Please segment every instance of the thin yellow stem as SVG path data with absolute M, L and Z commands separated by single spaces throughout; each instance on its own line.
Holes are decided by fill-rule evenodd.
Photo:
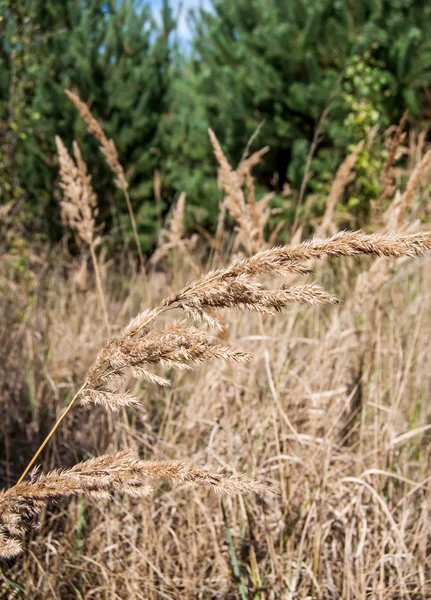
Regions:
M 38 449 L 22 474 L 17 483 L 21 483 L 28 473 L 39 456 L 42 451 L 45 447 L 63 420 L 69 412 L 73 406 L 82 390 L 82 386 L 79 391 L 75 395 L 72 399 L 67 407 L 61 415 L 57 420 L 53 427 L 43 442 Z
M 145 262 L 141 247 L 137 229 L 136 219 L 135 218 L 133 209 L 128 191 L 126 187 L 122 187 L 125 197 L 130 217 L 134 236 L 139 258 L 141 268 L 145 273 Z
M 142 251 L 138 233 L 136 221 L 127 186 L 120 186 L 123 192 L 125 197 L 128 209 L 133 231 L 135 242 L 137 248 L 141 270 L 146 288 L 147 293 L 148 297 L 148 302 L 151 303 L 151 291 L 148 279 L 145 264 L 145 260 Z
M 101 306 L 105 325 L 108 335 L 110 335 L 110 326 L 106 304 L 101 277 L 96 255 L 94 249 L 93 244 L 90 244 L 90 250 L 94 269 L 95 273 L 96 283 L 97 290 Z

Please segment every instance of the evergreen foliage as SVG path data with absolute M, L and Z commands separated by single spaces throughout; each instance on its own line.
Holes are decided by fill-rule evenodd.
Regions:
M 154 237 L 154 203 L 152 199 L 152 182 L 154 169 L 160 166 L 160 157 L 157 151 L 158 130 L 162 115 L 167 109 L 166 99 L 170 81 L 171 46 L 170 37 L 174 24 L 168 4 L 164 4 L 160 27 L 155 23 L 147 6 L 128 0 L 120 2 L 101 0 L 30 0 L 9 4 L 5 18 L 9 28 L 17 30 L 17 47 L 35 66 L 30 70 L 25 64 L 14 76 L 25 89 L 25 106 L 32 116 L 37 119 L 37 129 L 31 132 L 21 116 L 19 128 L 26 133 L 17 140 L 16 157 L 20 181 L 25 183 L 28 199 L 27 206 L 33 215 L 39 214 L 42 222 L 51 227 L 57 222 L 53 183 L 59 178 L 56 173 L 54 136 L 58 133 L 69 146 L 74 138 L 78 139 L 93 176 L 103 220 L 111 219 L 115 234 L 119 227 L 127 236 L 131 235 L 127 212 L 118 203 L 110 175 L 94 143 L 85 132 L 85 127 L 64 93 L 65 88 L 76 89 L 82 98 L 89 102 L 93 114 L 102 124 L 108 136 L 114 139 L 122 162 L 129 171 L 131 198 L 134 203 L 143 245 L 148 245 Z M 11 35 L 6 32 L 2 52 L 10 80 L 12 73 Z M 9 84 L 6 80 L 1 88 L 3 109 L 11 102 L 6 92 Z M 28 41 L 23 45 L 23 34 L 28 30 Z
M 288 202 L 280 196 L 286 183 L 295 191 L 300 188 L 312 139 L 321 115 L 330 107 L 311 166 L 314 176 L 308 190 L 325 195 L 326 183 L 354 144 L 376 125 L 381 133 L 409 107 L 409 121 L 425 122 L 431 119 L 431 4 L 422 0 L 361 0 L 213 0 L 213 9 L 196 11 L 192 20 L 194 34 L 189 48 L 176 44 L 174 19 L 168 0 L 164 0 L 160 20 L 154 21 L 149 4 L 133 0 L 0 0 L 0 201 L 20 200 L 32 227 L 54 238 L 60 233 L 55 195 L 59 172 L 55 159 L 54 136 L 59 134 L 69 148 L 76 137 L 88 164 L 98 196 L 100 215 L 115 239 L 131 238 L 128 215 L 99 152 L 64 93 L 64 88 L 75 89 L 116 144 L 130 182 L 130 191 L 143 248 L 148 249 L 155 243 L 160 204 L 154 200 L 153 179 L 155 169 L 161 172 L 163 211 L 179 192 L 186 191 L 190 223 L 213 229 L 220 195 L 215 180 L 216 167 L 207 133 L 208 126 L 215 131 L 232 165 L 237 164 L 250 137 L 263 121 L 262 129 L 252 149 L 265 144 L 272 148 L 257 173 L 262 192 L 269 187 L 279 193 L 273 202 L 284 210 L 283 218 L 293 218 L 297 206 L 295 193 Z M 375 174 L 384 157 L 364 148 L 359 160 L 363 188 L 356 189 L 350 207 L 362 215 L 379 189 Z
M 171 179 L 192 190 L 200 208 L 203 195 L 208 199 L 204 181 L 208 176 L 209 145 L 206 134 L 207 126 L 213 129 L 233 164 L 239 160 L 247 141 L 262 121 L 261 145 L 267 144 L 272 148 L 260 172 L 260 183 L 280 191 L 287 181 L 295 190 L 300 188 L 311 141 L 320 117 L 329 103 L 332 108 L 323 126 L 323 134 L 318 152 L 311 166 L 318 189 L 331 177 L 351 146 L 365 135 L 370 127 L 378 125 L 381 133 L 390 124 L 398 121 L 405 108 L 409 108 L 411 119 L 430 118 L 429 97 L 425 94 L 431 83 L 431 4 L 418 0 L 393 0 L 350 2 L 342 0 L 213 0 L 213 11 L 202 11 L 195 18 L 195 33 L 191 55 L 178 90 L 175 135 L 182 154 Z M 202 177 L 186 170 L 192 166 L 201 170 Z

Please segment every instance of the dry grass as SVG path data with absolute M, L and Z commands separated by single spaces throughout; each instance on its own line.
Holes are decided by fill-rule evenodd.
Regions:
M 275 314 L 291 303 L 318 305 L 337 303 L 337 299 L 316 285 L 292 285 L 270 290 L 249 280 L 262 275 L 286 275 L 292 273 L 307 273 L 307 268 L 300 264 L 310 259 L 326 256 L 354 256 L 360 254 L 395 257 L 419 255 L 431 248 L 431 234 L 421 233 L 401 236 L 394 234 L 365 235 L 360 233 L 345 232 L 328 239 L 317 238 L 294 247 L 281 247 L 265 250 L 247 259 L 238 259 L 228 268 L 210 272 L 177 292 L 163 299 L 159 305 L 134 317 L 118 337 L 109 340 L 88 372 L 84 382 L 24 470 L 16 486 L 5 494 L 6 515 L 10 512 L 10 499 L 24 498 L 14 516 L 23 513 L 23 520 L 34 513 L 25 503 L 32 485 L 37 485 L 39 502 L 43 499 L 41 480 L 23 487 L 25 477 L 63 420 L 78 400 L 84 405 L 97 404 L 117 412 L 122 408 L 136 404 L 138 400 L 128 391 L 119 391 L 117 380 L 125 376 L 124 369 L 131 369 L 133 376 L 162 386 L 169 385 L 168 380 L 148 370 L 148 366 L 160 365 L 164 368 L 187 370 L 191 364 L 202 364 L 212 359 L 221 359 L 238 363 L 250 360 L 250 355 L 225 344 L 217 343 L 208 332 L 182 321 L 175 321 L 161 330 L 151 331 L 154 321 L 167 311 L 175 308 L 182 309 L 187 316 L 201 321 L 210 327 L 221 328 L 220 321 L 208 310 L 226 308 L 247 309 L 262 313 Z M 0 556 L 6 558 L 16 554 L 17 540 L 12 547 L 8 534 L 14 536 L 18 530 L 4 517 L 2 528 L 3 541 L 0 545 Z M 63 183 L 65 190 L 70 190 L 71 183 Z M 63 496 L 61 484 L 57 495 Z M 63 181 L 67 180 L 63 164 Z M 45 500 L 52 499 L 48 493 Z M 52 481 L 61 481 L 55 477 Z
M 92 115 L 87 105 L 81 100 L 77 94 L 69 90 L 65 90 L 65 93 L 77 109 L 81 117 L 86 123 L 88 128 L 88 132 L 96 138 L 100 144 L 100 149 L 109 167 L 114 175 L 114 182 L 117 188 L 123 192 L 128 209 L 141 268 L 144 269 L 145 262 L 141 247 L 136 221 L 128 189 L 128 182 L 123 168 L 120 162 L 114 141 L 112 139 L 108 139 L 99 123 Z
M 430 534 L 430 395 L 431 265 L 428 252 L 431 236 L 416 220 L 421 203 L 420 189 L 427 184 L 426 147 L 422 147 L 406 185 L 383 216 L 389 232 L 381 233 L 341 232 L 328 239 L 316 238 L 291 246 L 265 247 L 256 253 L 247 245 L 258 238 L 253 232 L 240 246 L 245 253 L 191 281 L 190 261 L 179 262 L 176 274 L 154 270 L 149 274 L 153 307 L 147 306 L 147 288 L 141 277 L 132 280 L 124 294 L 124 265 L 117 264 L 105 282 L 112 336 L 107 342 L 91 272 L 85 287 L 73 286 L 74 269 L 67 272 L 63 255 L 15 284 L 5 263 L 0 343 L 3 373 L 1 391 L 4 492 L 0 495 L 1 554 L 11 557 L 3 564 L 3 597 L 160 599 L 165 598 L 250 598 L 254 600 L 364 598 L 423 600 L 431 595 Z M 174 257 L 184 240 L 184 204 L 178 203 L 164 239 Z M 16 485 L 17 479 L 44 439 L 50 440 L 38 458 L 42 468 Z M 202 488 L 226 493 L 222 501 Z M 228 173 L 234 186 L 239 168 Z M 299 281 L 314 269 L 313 281 Z M 57 434 L 46 437 L 54 425 Z
M 266 246 L 265 229 L 273 212 L 268 205 L 275 194 L 269 193 L 256 201 L 254 183 L 251 173 L 252 168 L 260 163 L 263 156 L 268 152 L 269 148 L 265 147 L 242 160 L 236 170 L 232 169 L 213 131 L 209 130 L 210 139 L 213 146 L 215 156 L 219 165 L 218 180 L 220 187 L 225 191 L 225 196 L 220 206 L 220 214 L 218 228 L 216 235 L 216 247 L 219 247 L 220 239 L 224 224 L 225 212 L 229 213 L 236 223 L 236 234 L 234 246 L 234 251 L 241 249 L 250 255 Z
M 77 397 L 84 405 L 98 403 L 115 410 L 132 403 L 140 419 L 129 416 L 108 427 L 113 435 L 106 449 L 124 440 L 151 449 L 150 455 L 171 456 L 173 446 L 181 457 L 184 442 L 195 459 L 244 470 L 262 485 L 235 475 L 224 479 L 215 471 L 181 465 L 181 475 L 177 474 L 178 462 L 145 462 L 128 452 L 91 459 L 62 472 L 36 475 L 4 492 L 0 502 L 2 510 L 2 553 L 13 557 L 21 548 L 21 535 L 41 510 L 43 530 L 25 542 L 25 559 L 15 563 L 17 569 L 37 567 L 29 552 L 49 551 L 42 531 L 51 527 L 44 516 L 46 501 L 85 493 L 89 507 L 79 535 L 80 552 L 101 552 L 104 545 L 114 560 L 109 567 L 119 597 L 195 597 L 196 589 L 211 597 L 223 597 L 240 584 L 229 576 L 229 560 L 220 547 L 220 518 L 208 514 L 216 508 L 211 502 L 167 492 L 147 498 L 154 475 L 147 466 L 158 465 L 157 474 L 173 482 L 204 484 L 229 492 L 261 491 L 267 483 L 280 494 L 259 504 L 249 499 L 239 512 L 230 504 L 224 521 L 234 541 L 245 527 L 248 549 L 241 559 L 241 582 L 258 597 L 278 598 L 289 588 L 292 597 L 303 597 L 312 590 L 324 597 L 346 585 L 353 598 L 375 588 L 393 598 L 392 588 L 399 584 L 404 591 L 420 590 L 425 578 L 426 497 L 430 490 L 422 462 L 400 470 L 390 466 L 390 459 L 398 464 L 397 450 L 426 439 L 427 428 L 416 424 L 405 434 L 400 386 L 410 388 L 415 378 L 419 396 L 425 392 L 415 369 L 424 369 L 427 318 L 423 308 L 415 316 L 414 336 L 407 342 L 410 368 L 403 367 L 403 355 L 392 355 L 389 372 L 383 361 L 387 335 L 409 339 L 410 325 L 384 319 L 370 345 L 376 353 L 367 380 L 375 371 L 383 390 L 390 390 L 401 366 L 395 401 L 376 397 L 374 388 L 359 380 L 352 382 L 357 349 L 348 308 L 331 318 L 312 312 L 291 311 L 286 318 L 268 322 L 227 318 L 231 337 L 239 329 L 251 353 L 218 343 L 206 330 L 185 321 L 165 320 L 175 306 L 193 318 L 217 327 L 217 318 L 210 309 L 241 307 L 272 315 L 292 301 L 333 303 L 336 299 L 312 283 L 268 289 L 255 283 L 254 277 L 307 274 L 309 268 L 303 261 L 326 256 L 354 256 L 364 252 L 388 257 L 415 256 L 431 246 L 431 234 L 421 233 L 407 235 L 342 233 L 328 240 L 318 239 L 287 247 L 265 250 L 252 257 L 235 259 L 230 267 L 210 272 L 131 320 L 120 335 L 108 342 L 89 371 Z M 118 386 L 118 378 L 136 377 L 161 385 L 170 383 L 152 369 L 159 364 L 179 371 L 164 397 L 162 411 L 149 408 L 160 393 L 149 387 L 141 410 L 133 394 Z M 96 494 L 105 495 L 117 490 L 147 497 L 144 503 L 102 505 L 102 521 L 111 533 L 105 541 L 90 499 Z M 181 558 L 181 546 L 192 543 L 194 562 L 205 552 L 216 552 L 216 561 L 206 574 L 195 563 L 194 574 Z M 192 379 L 182 369 L 214 358 L 240 361 L 234 370 L 208 366 Z M 398 522 L 407 505 L 418 501 L 419 520 Z M 73 529 L 50 539 L 57 551 L 66 539 L 75 544 Z M 161 503 L 157 529 L 150 525 L 153 502 Z M 93 586 L 99 567 L 89 569 L 83 590 Z M 173 523 L 167 512 L 179 502 L 184 513 Z M 157 566 L 143 560 L 152 544 L 157 549 Z M 413 271 L 421 289 L 427 270 L 425 266 Z M 83 421 L 80 436 L 100 420 L 95 411 L 89 425 Z M 134 564 L 144 571 L 131 582 L 127 574 Z M 357 396 L 360 387 L 369 388 L 358 413 Z M 138 424 L 149 409 L 151 428 Z M 392 313 L 402 300 L 402 294 L 393 296 Z M 80 331 L 94 331 L 87 316 Z M 61 331 L 56 331 L 60 313 L 53 322 L 54 343 Z M 116 529 L 116 520 L 126 518 L 130 525 Z M 60 579 L 50 592 L 56 598 L 60 592 Z M 388 410 L 381 430 L 379 413 Z M 165 321 L 162 329 L 154 329 L 155 320 Z M 81 352 L 77 339 L 72 341 L 73 351 Z M 385 498 L 386 485 L 391 488 L 390 503 Z M 377 558 L 382 562 L 375 572 L 371 568 Z M 287 573 L 281 566 L 286 560 L 291 567 Z M 132 525 L 139 522 L 139 539 Z M 136 466 L 126 468 L 123 457 Z M 182 430 L 188 441 L 179 441 Z M 23 570 L 19 579 L 29 581 Z M 71 431 L 67 445 L 75 438 Z M 58 292 L 54 304 L 58 312 Z
M 325 235 L 332 230 L 336 227 L 334 223 L 334 211 L 336 206 L 341 200 L 346 187 L 352 175 L 352 169 L 353 169 L 358 157 L 364 146 L 364 141 L 360 141 L 353 150 L 344 160 L 338 169 L 331 187 L 331 190 L 326 202 L 325 209 L 321 222 L 316 232 L 319 236 Z
M 96 244 L 100 241 L 95 235 L 97 230 L 96 225 L 96 218 L 98 213 L 97 204 L 97 197 L 93 190 L 91 183 L 91 177 L 87 173 L 87 167 L 82 157 L 78 144 L 74 141 L 73 148 L 76 164 L 69 154 L 61 139 L 57 135 L 56 142 L 60 171 L 60 186 L 63 191 L 64 197 L 60 204 L 63 224 L 68 226 L 77 233 L 77 236 L 89 246 L 96 278 L 97 290 L 105 325 L 106 331 L 110 333 L 110 327 L 101 277 L 95 249 Z
M 183 192 L 179 197 L 170 214 L 167 225 L 161 229 L 160 233 L 158 246 L 151 257 L 150 261 L 152 265 L 156 265 L 170 254 L 173 258 L 182 257 L 187 257 L 195 273 L 199 271 L 193 261 L 192 252 L 195 249 L 198 239 L 197 233 L 190 238 L 186 238 L 185 233 L 185 226 L 184 222 L 185 214 L 186 195 Z M 160 192 L 157 192 L 156 198 L 160 196 Z

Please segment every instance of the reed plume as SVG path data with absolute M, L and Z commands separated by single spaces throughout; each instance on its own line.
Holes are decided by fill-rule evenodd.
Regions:
M 218 178 L 219 186 L 225 191 L 225 197 L 221 206 L 220 217 L 216 239 L 220 237 L 223 224 L 222 220 L 226 210 L 237 223 L 235 229 L 237 233 L 234 250 L 241 247 L 250 255 L 266 246 L 264 232 L 270 217 L 273 213 L 268 204 L 275 194 L 269 193 L 256 201 L 254 183 L 251 173 L 252 168 L 260 163 L 263 156 L 269 151 L 269 147 L 264 147 L 247 158 L 243 159 L 236 170 L 233 170 L 222 150 L 221 146 L 213 131 L 208 130 L 214 153 L 219 166 Z M 242 190 L 245 183 L 246 193 Z
M 60 186 L 63 192 L 63 198 L 60 203 L 62 222 L 76 232 L 79 238 L 91 246 L 94 240 L 96 226 L 95 221 L 98 212 L 96 195 L 93 190 L 91 183 L 91 176 L 87 174 L 87 168 L 76 141 L 73 142 L 73 151 L 76 163 L 72 158 L 60 137 L 56 135 L 55 140 L 57 149 L 60 172 Z
M 395 190 L 394 173 L 393 165 L 397 158 L 400 148 L 404 141 L 406 136 L 405 130 L 408 114 L 408 109 L 403 114 L 399 123 L 395 128 L 393 135 L 388 136 L 386 144 L 387 150 L 387 156 L 380 179 L 381 192 L 379 197 L 378 204 L 388 198 L 392 197 Z
M 184 238 L 185 230 L 184 223 L 186 194 L 183 191 L 180 195 L 171 213 L 167 227 L 161 229 L 159 239 L 159 243 L 157 248 L 149 261 L 155 266 L 159 262 L 174 250 L 182 256 L 189 256 L 196 245 L 198 236 L 194 235 L 188 239 Z M 190 258 L 194 271 L 197 272 L 197 267 Z
M 106 329 L 109 335 L 110 327 L 106 303 L 99 266 L 95 250 L 95 246 L 98 240 L 95 238 L 96 228 L 95 220 L 98 213 L 97 202 L 97 197 L 93 190 L 91 183 L 91 177 L 87 172 L 87 168 L 76 141 L 73 142 L 73 151 L 76 164 L 68 152 L 60 137 L 55 136 L 60 170 L 60 186 L 63 191 L 63 199 L 60 203 L 62 222 L 77 233 L 78 237 L 89 246 L 95 274 L 97 291 Z
M 431 150 L 428 150 L 417 165 L 410 176 L 405 192 L 400 198 L 396 206 L 396 227 L 400 227 L 403 223 L 406 215 L 412 206 L 415 193 L 419 185 L 426 180 L 429 175 L 429 173 L 431 166 Z
M 117 188 L 121 190 L 124 194 L 132 226 L 135 242 L 137 249 L 141 268 L 144 269 L 145 262 L 139 238 L 136 221 L 128 190 L 128 182 L 123 168 L 120 162 L 117 150 L 113 139 L 108 139 L 99 123 L 92 115 L 87 105 L 79 98 L 78 94 L 66 89 L 65 93 L 77 109 L 82 119 L 86 122 L 88 131 L 92 135 L 100 142 L 100 149 L 110 169 L 114 175 L 114 182 Z
M 24 481 L 0 493 L 0 557 L 5 559 L 14 557 L 22 551 L 22 537 L 31 525 L 33 518 L 38 516 L 48 502 L 82 494 L 97 499 L 109 499 L 113 493 L 122 493 L 138 498 L 148 497 L 152 491 L 150 483 L 156 480 L 164 480 L 181 485 L 206 487 L 216 492 L 231 495 L 250 493 L 263 493 L 267 491 L 264 485 L 246 478 L 241 474 L 228 475 L 221 470 L 212 470 L 207 467 L 200 467 L 189 466 L 180 461 L 159 461 L 141 460 L 133 447 L 129 449 L 100 456 L 77 464 L 70 469 L 53 471 L 46 474 L 33 473 L 29 481 Z
M 197 328 L 188 326 L 183 322 L 177 321 L 159 331 L 144 330 L 157 312 L 147 311 L 138 319 L 134 319 L 125 329 L 121 337 L 111 339 L 99 354 L 95 363 L 89 371 L 80 395 L 81 403 L 86 404 L 96 402 L 116 411 L 122 406 L 133 404 L 137 400 L 130 395 L 109 391 L 107 385 L 122 375 L 125 369 L 130 368 L 134 377 L 143 379 L 161 385 L 169 385 L 169 380 L 148 371 L 149 366 L 159 365 L 180 370 L 190 369 L 190 364 L 200 364 L 211 359 L 218 359 L 238 361 L 245 361 L 249 359 L 249 354 L 218 344 L 210 334 Z
M 108 165 L 115 177 L 114 181 L 117 188 L 124 190 L 128 188 L 128 183 L 122 166 L 119 160 L 118 153 L 113 139 L 108 139 L 98 121 L 92 115 L 86 103 L 84 103 L 76 93 L 66 89 L 65 93 L 77 109 L 82 119 L 86 122 L 88 131 L 92 135 L 100 142 L 100 149 Z
M 353 150 L 344 160 L 338 169 L 331 187 L 331 190 L 326 202 L 325 211 L 320 224 L 316 231 L 316 235 L 319 237 L 328 233 L 331 228 L 335 228 L 334 219 L 334 211 L 337 204 L 341 199 L 345 189 L 350 180 L 351 174 L 358 157 L 364 146 L 364 141 L 360 141 Z
M 382 215 L 382 220 L 389 233 L 384 235 L 400 238 L 400 234 L 394 233 L 401 228 L 410 232 L 416 231 L 419 227 L 418 221 L 409 224 L 406 219 L 412 203 L 415 191 L 426 176 L 431 165 L 431 150 L 422 155 L 425 138 L 421 133 L 414 153 L 411 149 L 411 155 L 418 155 L 418 161 L 411 174 L 404 192 L 396 191 L 394 200 L 390 204 Z M 380 255 L 373 262 L 368 271 L 363 272 L 359 274 L 352 297 L 353 310 L 358 314 L 372 313 L 377 301 L 377 294 L 382 285 L 388 281 L 393 271 L 393 265 L 385 259 L 384 255 Z M 388 158 L 385 165 L 384 174 L 381 181 L 386 187 L 386 196 L 384 188 L 380 200 L 393 193 L 393 164 L 398 150 L 405 137 L 403 131 L 408 113 L 406 111 L 396 129 L 393 137 L 388 144 Z M 420 244 L 420 236 L 425 235 L 425 246 L 428 242 L 426 240 L 430 233 L 411 233 Z

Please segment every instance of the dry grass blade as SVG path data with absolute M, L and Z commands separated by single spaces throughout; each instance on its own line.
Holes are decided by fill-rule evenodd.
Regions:
M 153 491 L 148 482 L 161 479 L 183 485 L 206 487 L 216 492 L 230 495 L 252 493 L 260 494 L 267 491 L 265 486 L 253 480 L 248 480 L 241 474 L 227 475 L 219 470 L 213 470 L 207 467 L 200 468 L 187 465 L 179 461 L 147 461 L 139 459 L 134 448 L 123 451 L 108 454 L 79 463 L 70 469 L 40 475 L 34 474 L 30 480 L 18 484 L 0 494 L 0 558 L 12 558 L 22 551 L 21 539 L 29 527 L 33 518 L 37 516 L 48 502 L 82 494 L 98 499 L 110 497 L 113 492 L 124 493 L 139 498 L 147 497 Z

